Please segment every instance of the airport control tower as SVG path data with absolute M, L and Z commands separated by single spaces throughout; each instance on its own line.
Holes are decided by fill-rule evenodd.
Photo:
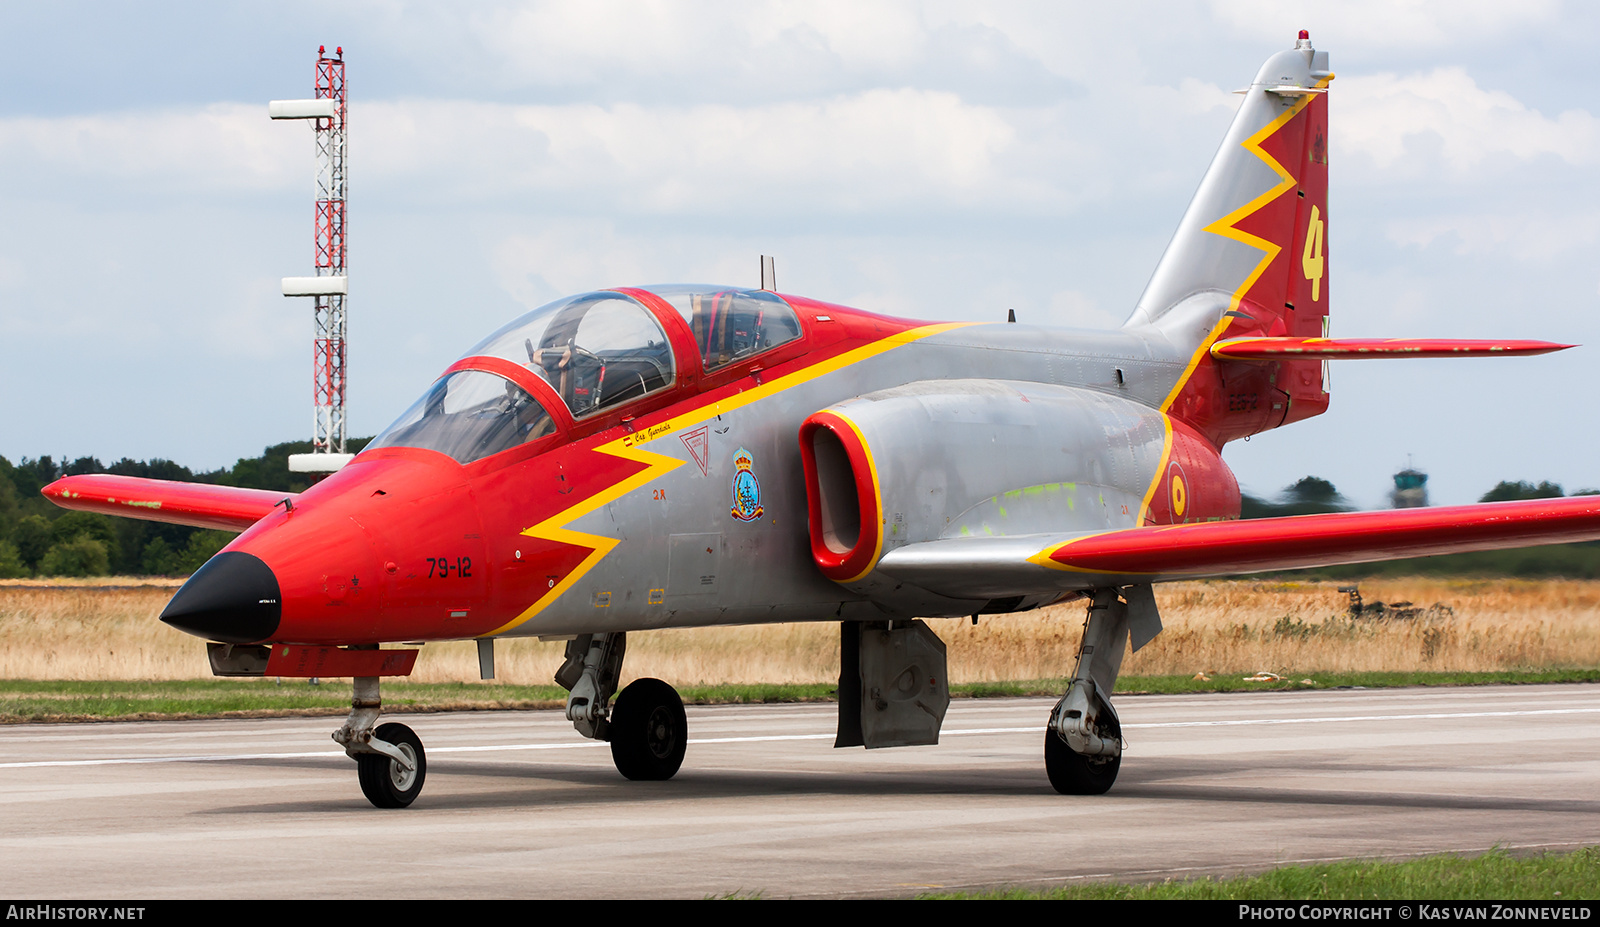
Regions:
M 1426 473 L 1412 467 L 1408 462 L 1407 466 L 1393 476 L 1395 487 L 1391 494 L 1391 500 L 1394 508 L 1406 508 L 1425 507 L 1429 505 L 1426 484 L 1428 477 Z
M 311 120 L 316 140 L 316 190 L 314 232 L 315 277 L 285 277 L 282 282 L 283 295 L 314 299 L 313 451 L 309 454 L 290 455 L 289 470 L 323 475 L 339 469 L 354 456 L 346 452 L 346 337 L 347 333 L 346 140 L 347 109 L 345 67 L 340 46 L 330 57 L 320 45 L 316 62 L 315 99 L 274 101 L 268 105 L 271 119 Z

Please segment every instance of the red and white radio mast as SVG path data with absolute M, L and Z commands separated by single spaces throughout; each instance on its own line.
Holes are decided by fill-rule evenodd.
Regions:
M 268 115 L 273 119 L 313 119 L 317 159 L 314 234 L 315 273 L 313 277 L 285 277 L 282 282 L 283 295 L 313 297 L 315 306 L 313 452 L 290 456 L 289 469 L 296 472 L 327 473 L 341 468 L 353 455 L 346 453 L 346 337 L 347 333 L 346 212 L 346 137 L 347 109 L 345 67 L 340 46 L 330 58 L 322 45 L 317 52 L 315 99 L 270 102 Z

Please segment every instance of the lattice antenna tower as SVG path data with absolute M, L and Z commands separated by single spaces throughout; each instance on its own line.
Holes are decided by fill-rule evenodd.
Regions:
M 347 106 L 345 66 L 340 46 L 331 57 L 319 45 L 314 99 L 270 102 L 270 118 L 311 120 L 315 134 L 317 163 L 314 232 L 315 277 L 285 277 L 282 282 L 283 295 L 311 297 L 314 301 L 313 452 L 289 457 L 289 469 L 299 472 L 325 473 L 337 470 L 353 456 L 346 452 L 347 321 L 346 221 L 347 165 Z

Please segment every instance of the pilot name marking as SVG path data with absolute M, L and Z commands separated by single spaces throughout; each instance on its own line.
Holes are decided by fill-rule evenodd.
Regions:
M 673 430 L 672 424 L 668 422 L 650 426 L 638 432 L 623 436 L 623 447 L 629 447 L 652 440 Z

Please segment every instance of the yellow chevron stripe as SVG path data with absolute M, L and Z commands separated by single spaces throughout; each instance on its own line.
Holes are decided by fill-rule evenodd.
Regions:
M 644 450 L 642 445 L 667 435 L 677 433 L 722 414 L 726 414 L 805 383 L 933 335 L 981 323 L 962 322 L 928 325 L 897 333 L 749 389 L 634 432 L 595 448 L 597 452 L 645 464 L 645 469 L 522 531 L 523 536 L 591 549 L 590 554 L 560 582 L 507 623 L 481 636 L 490 637 L 506 633 L 527 622 L 566 592 L 620 543 L 619 539 L 570 530 L 564 526 L 683 465 L 685 461 Z
M 1230 297 L 1229 311 L 1237 310 L 1244 297 L 1283 249 L 1279 245 L 1238 229 L 1236 225 L 1296 185 L 1294 176 L 1260 147 L 1262 143 L 1278 131 L 1309 105 L 1314 96 L 1307 94 L 1298 99 L 1295 104 L 1240 144 L 1272 168 L 1279 178 L 1278 183 L 1243 206 L 1205 226 L 1203 231 L 1214 233 L 1262 250 L 1264 254 L 1256 266 Z M 1224 314 L 1191 357 L 1183 372 L 1158 409 L 1163 413 L 1166 436 L 1160 464 L 1144 497 L 1139 523 L 1143 525 L 1148 515 L 1150 505 L 1168 467 L 1172 446 L 1172 426 L 1166 415 L 1193 375 L 1200 362 L 1232 321 L 1232 317 Z M 1028 559 L 1032 562 L 1058 569 L 1070 569 L 1050 559 L 1050 554 L 1063 545 L 1058 545 Z M 1315 87 L 1326 88 L 1333 79 L 1332 75 L 1318 81 Z

